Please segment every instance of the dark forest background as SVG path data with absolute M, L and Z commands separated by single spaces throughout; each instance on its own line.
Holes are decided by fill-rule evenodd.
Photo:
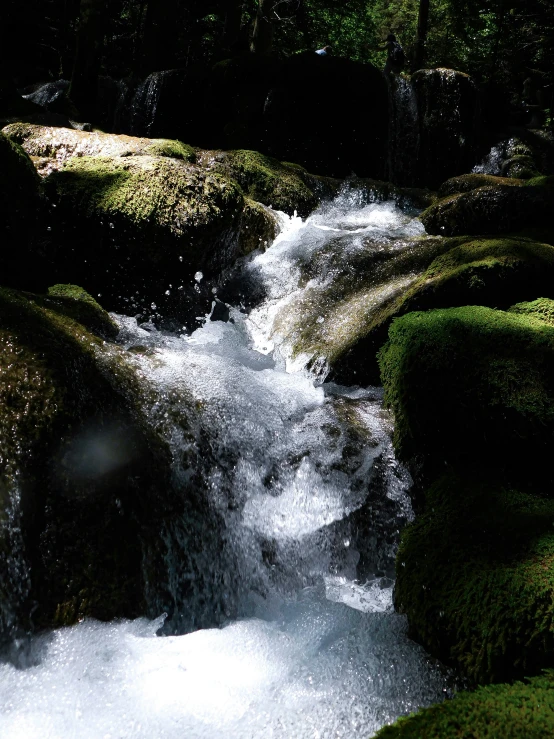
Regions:
M 553 84 L 554 44 L 553 0 L 155 0 L 26 0 L 4 0 L 2 11 L 2 78 L 11 78 L 19 88 L 61 78 L 73 81 L 73 99 L 78 105 L 81 85 L 87 86 L 95 75 L 143 78 L 152 72 L 165 69 L 205 66 L 238 54 L 269 54 L 289 56 L 330 43 L 335 55 L 382 66 L 384 54 L 375 49 L 391 30 L 403 44 L 411 68 L 444 66 L 465 71 L 481 82 L 495 82 L 514 95 L 520 94 L 523 81 L 530 77 L 548 99 L 543 107 L 548 108 Z

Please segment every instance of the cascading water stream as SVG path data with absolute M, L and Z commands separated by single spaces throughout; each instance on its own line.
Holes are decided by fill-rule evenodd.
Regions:
M 268 251 L 253 257 L 243 267 L 245 280 L 256 283 L 264 298 L 248 314 L 232 307 L 230 322 L 208 321 L 190 336 L 168 335 L 128 317 L 119 317 L 121 343 L 131 350 L 128 360 L 154 397 L 148 413 L 154 426 L 164 419 L 166 439 L 173 452 L 175 478 L 187 483 L 181 446 L 193 443 L 171 419 L 187 398 L 193 398 L 199 433 L 207 442 L 204 477 L 206 504 L 223 521 L 219 551 L 200 553 L 195 567 L 214 569 L 233 618 L 220 629 L 203 629 L 184 635 L 158 636 L 165 617 L 107 624 L 90 621 L 33 638 L 16 665 L 7 658 L 0 666 L 0 736 L 13 739 L 54 737 L 207 739 L 369 737 L 384 723 L 445 697 L 446 677 L 406 635 L 406 621 L 392 609 L 394 557 L 399 527 L 411 516 L 407 473 L 395 462 L 390 440 L 390 424 L 378 388 L 350 388 L 324 382 L 324 365 L 294 352 L 294 337 L 286 335 L 277 319 L 306 292 L 333 278 L 331 269 L 306 279 L 305 266 L 320 260 L 329 267 L 333 253 L 352 254 L 360 249 L 407 248 L 422 227 L 392 203 L 363 203 L 342 197 L 305 220 L 283 218 L 283 231 Z M 174 585 L 173 600 L 183 610 L 205 609 L 209 593 L 192 589 L 186 602 L 179 604 L 179 583 L 196 574 L 179 570 L 168 546 L 167 567 Z M 163 605 L 152 596 L 150 610 L 160 613 Z M 309 361 L 320 369 L 317 376 L 305 369 Z

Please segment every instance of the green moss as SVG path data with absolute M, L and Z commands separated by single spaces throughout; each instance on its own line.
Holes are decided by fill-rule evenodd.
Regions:
M 539 319 L 552 326 L 554 326 L 554 300 L 546 298 L 540 298 L 530 302 L 519 303 L 510 307 L 509 311 L 518 314 L 529 315 L 535 318 Z
M 525 180 L 538 177 L 541 173 L 537 169 L 534 158 L 527 153 L 518 153 L 520 154 L 515 154 L 509 159 L 504 162 L 502 169 L 502 173 L 507 177 L 524 179 Z
M 439 198 L 447 197 L 451 195 L 465 193 L 486 186 L 503 185 L 520 186 L 524 184 L 522 180 L 496 176 L 486 174 L 472 173 L 451 178 L 442 184 L 439 189 L 438 194 Z
M 51 626 L 59 616 L 65 624 L 85 615 L 101 618 L 132 617 L 144 612 L 140 547 L 135 513 L 146 502 L 157 476 L 165 477 L 157 459 L 159 444 L 147 434 L 129 398 L 140 396 L 137 380 L 120 358 L 121 351 L 105 344 L 58 308 L 57 300 L 0 288 L 0 489 L 10 491 L 17 485 L 24 512 L 22 532 L 31 573 L 30 602 L 33 606 L 33 626 Z M 106 438 L 112 456 L 122 452 L 121 464 L 102 472 L 85 464 L 89 453 L 88 438 L 93 446 Z M 16 602 L 13 594 L 1 592 L 10 584 L 0 566 L 0 596 Z M 0 553 L 10 542 L 7 527 L 0 530 Z M 20 623 L 28 627 L 27 614 L 20 613 Z M 72 610 L 65 606 L 70 603 L 79 604 Z
M 269 246 L 276 236 L 278 232 L 278 223 L 274 214 L 267 208 L 255 201 L 245 198 L 245 206 L 241 218 L 239 238 L 239 249 L 241 254 L 246 255 L 257 249 L 265 250 Z
M 49 191 L 54 192 L 67 218 L 73 212 L 81 217 L 93 219 L 104 218 L 111 220 L 118 243 L 149 254 L 154 258 L 161 255 L 160 248 L 167 252 L 172 242 L 188 235 L 187 243 L 179 246 L 180 252 L 197 249 L 205 249 L 218 239 L 227 239 L 226 232 L 234 229 L 243 205 L 243 197 L 237 186 L 219 174 L 207 174 L 197 167 L 173 159 L 145 156 L 133 157 L 75 157 L 67 161 L 61 172 L 54 172 L 47 180 Z
M 554 724 L 554 677 L 550 671 L 546 675 L 510 685 L 498 685 L 483 687 L 474 692 L 464 692 L 457 695 L 454 700 L 427 708 L 414 715 L 398 720 L 395 724 L 383 728 L 374 736 L 378 739 L 542 739 L 552 735 Z
M 411 635 L 419 641 L 436 657 L 459 668 L 472 683 L 506 681 L 537 673 L 545 667 L 554 666 L 554 500 L 542 496 L 552 491 L 537 488 L 538 494 L 503 486 L 493 477 L 489 483 L 485 478 L 461 477 L 451 474 L 442 478 L 425 491 L 424 505 L 415 522 L 403 532 L 397 558 L 396 607 L 408 616 Z
M 445 462 L 498 465 L 499 469 L 509 469 L 526 479 L 552 476 L 547 464 L 549 446 L 554 442 L 554 328 L 532 316 L 492 310 L 484 307 L 469 307 L 410 313 L 394 320 L 389 331 L 389 340 L 378 354 L 386 403 L 395 413 L 394 443 L 400 458 L 407 461 L 418 459 L 433 469 L 439 469 Z
M 236 150 L 225 153 L 220 162 L 216 164 L 215 169 L 226 173 L 238 182 L 245 194 L 252 199 L 292 215 L 295 210 L 302 216 L 307 216 L 319 203 L 323 193 L 338 191 L 339 182 L 331 179 L 310 175 L 301 167 L 282 163 L 277 160 L 254 151 L 244 150 Z
M 159 139 L 153 139 L 151 144 L 145 147 L 144 153 L 153 156 L 169 157 L 179 159 L 191 163 L 196 163 L 196 152 L 194 148 L 177 140 Z
M 528 180 L 525 184 L 526 186 L 539 187 L 554 187 L 554 175 L 549 175 L 547 176 L 542 176 L 534 177 Z
M 77 321 L 94 333 L 106 338 L 115 338 L 119 331 L 117 324 L 89 293 L 77 286 L 68 284 L 59 284 L 48 288 L 48 296 L 50 300 L 46 299 L 43 303 L 44 306 L 65 314 Z
M 464 193 L 451 195 L 440 200 L 424 211 L 421 215 L 421 219 L 428 233 L 449 236 L 467 234 L 475 235 L 509 233 L 523 228 L 549 226 L 551 219 L 551 214 L 554 203 L 554 195 L 551 187 L 519 187 L 504 184 L 481 187 Z

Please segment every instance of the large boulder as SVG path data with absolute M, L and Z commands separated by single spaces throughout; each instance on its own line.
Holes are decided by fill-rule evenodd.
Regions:
M 282 64 L 277 80 L 268 93 L 264 108 L 265 149 L 278 158 L 299 163 L 316 173 L 344 177 L 354 173 L 359 176 L 384 179 L 387 156 L 388 134 L 388 91 L 385 78 L 378 69 L 368 64 L 360 64 L 344 58 L 324 57 L 309 52 L 291 57 Z M 346 109 L 347 101 L 359 100 L 361 95 L 371 102 L 369 115 L 360 112 L 353 114 Z
M 167 630 L 181 631 L 219 623 L 232 612 L 234 594 L 218 580 L 219 567 L 206 568 L 205 559 L 230 558 L 222 539 L 222 523 L 207 501 L 203 474 L 210 452 L 195 444 L 196 406 L 185 390 L 175 391 L 170 419 L 157 411 L 160 391 L 144 380 L 137 357 L 140 347 L 125 348 L 104 341 L 111 321 L 81 288 L 57 285 L 46 296 L 0 289 L 0 446 L 0 636 L 13 635 L 19 628 L 32 629 L 68 624 L 87 616 L 102 619 L 168 614 Z M 182 442 L 173 450 L 169 439 L 178 435 Z M 190 578 L 175 578 L 175 572 L 187 572 Z
M 425 646 L 432 655 L 447 664 L 456 666 L 472 684 L 507 681 L 541 673 L 542 668 L 554 667 L 554 574 L 552 568 L 554 553 L 554 504 L 550 485 L 536 487 L 531 491 L 503 484 L 494 472 L 487 478 L 481 473 L 474 477 L 468 467 L 463 476 L 452 474 L 442 477 L 426 489 L 416 521 L 404 529 L 398 554 L 395 602 L 397 610 L 408 615 L 410 635 Z
M 554 205 L 554 188 L 547 177 L 528 180 L 524 187 L 515 186 L 513 181 L 502 184 L 487 185 L 448 196 L 438 201 L 422 213 L 421 219 L 428 233 L 448 236 L 467 234 L 477 235 L 506 233 L 531 227 L 540 228 L 550 226 L 552 209 Z
M 387 249 L 374 253 L 369 242 L 366 249 L 342 257 L 338 254 L 326 270 L 328 277 L 324 285 L 315 285 L 285 307 L 277 318 L 277 331 L 294 336 L 293 354 L 313 357 L 312 361 L 329 369 L 331 379 L 341 383 L 380 384 L 376 353 L 386 340 L 389 327 L 394 318 L 412 311 L 468 305 L 479 305 L 506 309 L 515 302 L 533 299 L 538 293 L 554 299 L 554 247 L 522 237 L 487 239 L 455 238 L 444 239 L 418 237 L 399 246 L 393 242 Z M 317 255 L 312 261 L 318 264 L 329 255 Z M 313 276 L 308 269 L 306 278 Z
M 396 421 L 394 435 L 395 448 L 400 459 L 407 462 L 418 479 L 429 480 L 446 465 L 494 468 L 498 474 L 525 485 L 533 481 L 546 487 L 553 478 L 549 451 L 554 441 L 554 327 L 532 313 L 505 312 L 478 306 L 467 307 L 410 313 L 392 322 L 387 343 L 380 351 L 380 363 L 386 403 L 394 410 Z

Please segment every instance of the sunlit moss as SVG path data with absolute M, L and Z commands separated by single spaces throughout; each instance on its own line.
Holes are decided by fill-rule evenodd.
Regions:
M 449 738 L 464 739 L 501 739 L 506 736 L 512 739 L 541 739 L 552 735 L 554 724 L 554 675 L 549 671 L 543 676 L 510 685 L 502 684 L 483 687 L 474 692 L 462 692 L 452 700 L 423 710 L 416 714 L 398 720 L 395 724 L 383 728 L 375 735 L 377 739 L 445 739 Z

